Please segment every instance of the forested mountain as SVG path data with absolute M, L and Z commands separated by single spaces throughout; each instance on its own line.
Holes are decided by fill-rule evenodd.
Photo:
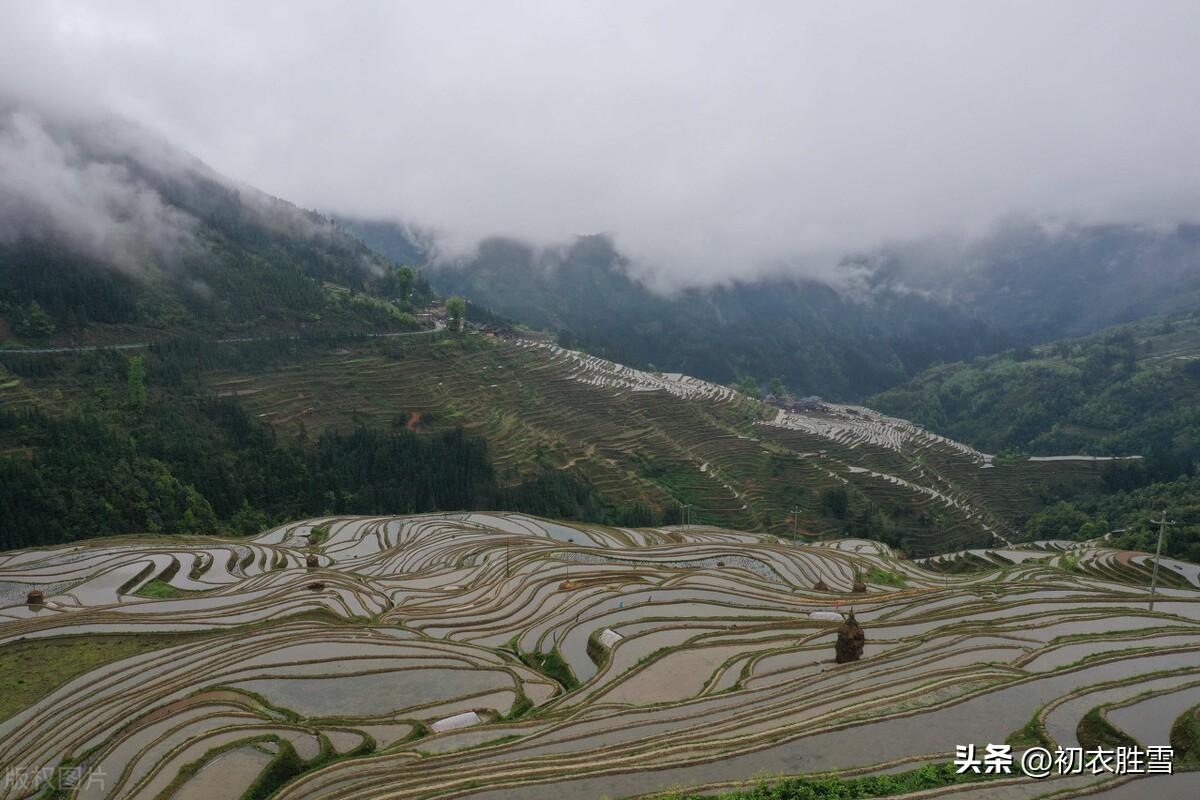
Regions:
M 1085 535 L 1120 517 L 1134 538 L 1145 533 L 1142 504 L 1173 497 L 1173 512 L 1186 517 L 1199 448 L 1200 318 L 1182 314 L 1034 349 L 1027 343 L 1157 309 L 1196 304 L 1195 230 L 1070 229 L 1053 233 L 1017 225 L 969 248 L 902 248 L 846 262 L 840 284 L 781 278 L 660 294 L 638 279 L 607 236 L 587 236 L 560 248 L 538 249 L 507 239 L 489 239 L 466 264 L 437 264 L 420 238 L 397 224 L 333 220 L 233 183 L 145 132 L 117 124 L 88 127 L 3 109 L 0 121 L 6 179 L 0 201 L 0 341 L 29 345 L 155 340 L 143 353 L 14 354 L 0 361 L 0 526 L 23 545 L 101 532 L 249 530 L 297 515 L 497 507 L 629 525 L 673 521 L 685 504 L 707 522 L 781 532 L 801 516 L 815 533 L 854 533 L 928 552 L 949 541 L 975 543 L 995 523 L 1012 534 Z M 492 351 L 457 336 L 412 345 L 360 337 L 361 332 L 415 328 L 413 312 L 435 288 L 471 298 L 468 315 L 501 314 L 558 333 L 559 342 L 627 363 L 749 387 L 780 377 L 794 393 L 856 399 L 884 390 L 870 402 L 938 432 L 994 452 L 1140 454 L 1146 458 L 1100 470 L 1045 469 L 1017 458 L 977 486 L 978 456 L 953 451 L 948 473 L 961 502 L 935 514 L 925 506 L 946 488 L 910 492 L 887 480 L 900 461 L 927 456 L 889 449 L 890 433 L 866 444 L 792 430 L 770 446 L 754 444 L 775 409 L 732 405 L 720 411 L 632 392 L 620 402 L 602 393 L 569 394 L 575 355 L 527 353 L 526 343 Z M 831 484 L 827 457 L 841 459 L 847 488 Z M 854 413 L 836 411 L 834 431 L 856 430 Z M 431 280 L 393 266 L 402 262 L 430 270 Z M 1185 552 L 1190 529 L 1180 530 L 1171 551 Z M 23 177 L 24 161 L 35 162 L 40 182 Z M 214 345 L 212 338 L 243 338 L 238 346 Z
M 909 419 L 988 452 L 1013 451 L 1041 456 L 1080 452 L 1102 455 L 1146 455 L 1170 472 L 1200 456 L 1200 314 L 1194 313 L 1173 318 L 1156 318 L 1114 328 L 1083 338 L 1010 350 L 997 355 L 933 367 L 907 383 L 867 399 L 868 404 L 884 412 Z
M 1101 477 L 1090 463 L 1009 461 L 985 469 L 983 456 L 909 425 L 851 407 L 823 404 L 791 415 L 721 386 L 634 370 L 546 343 L 446 330 L 425 335 L 392 338 L 356 336 L 217 342 L 201 338 L 167 340 L 137 351 L 28 353 L 0 350 L 0 535 L 13 544 L 46 543 L 101 533 L 244 531 L 304 514 L 394 513 L 499 508 L 633 527 L 678 522 L 683 507 L 693 522 L 786 535 L 871 537 L 919 555 L 993 543 L 993 536 L 1018 537 L 1024 520 L 1054 500 L 1093 489 Z
M 414 322 L 394 300 L 398 289 L 391 262 L 422 267 L 442 292 L 464 294 L 482 308 L 558 333 L 561 342 L 635 365 L 683 372 L 723 383 L 749 378 L 763 385 L 778 375 L 793 392 L 856 400 L 902 382 L 927 367 L 1072 335 L 1153 313 L 1200 306 L 1200 227 L 1182 225 L 1164 231 L 1128 226 L 1046 228 L 1016 222 L 972 243 L 915 243 L 847 259 L 835 283 L 780 277 L 660 294 L 641 282 L 607 236 L 582 236 L 565 246 L 538 249 L 510 239 L 492 238 L 461 264 L 428 259 L 431 246 L 410 228 L 387 222 L 327 218 L 226 179 L 197 160 L 143 130 L 115 121 L 85 124 L 6 107 L 0 113 L 6 179 L 0 194 L 0 340 L 60 343 L 154 337 L 156 333 L 405 328 Z M 432 289 L 422 282 L 415 293 L 428 297 Z
M 449 266 L 432 263 L 424 267 L 434 286 L 445 293 L 462 293 L 478 303 L 533 326 L 558 331 L 560 343 L 630 364 L 682 372 L 726 384 L 745 376 L 763 383 L 778 375 L 796 392 L 848 399 L 891 386 L 936 361 L 955 360 L 1002 348 L 1008 340 L 949 305 L 931 302 L 915 293 L 882 288 L 868 295 L 849 295 L 818 281 L 779 279 L 686 290 L 671 297 L 655 292 L 629 273 L 628 264 L 606 236 L 585 236 L 565 247 L 540 250 L 510 239 L 486 240 L 468 263 Z M 414 245 L 399 228 L 381 223 L 344 222 L 348 228 L 393 260 L 412 259 Z
M 459 293 L 528 324 L 558 331 L 561 342 L 628 363 L 678 371 L 725 383 L 749 376 L 761 385 L 778 375 L 793 392 L 853 400 L 899 383 L 932 365 L 1079 334 L 1151 314 L 1200 307 L 1200 236 L 1195 225 L 1157 231 L 1134 226 L 1070 227 L 1052 232 L 1038 225 L 1013 223 L 972 244 L 937 242 L 901 246 L 845 260 L 836 286 L 812 280 L 777 278 L 688 290 L 669 296 L 656 293 L 631 274 L 628 263 L 605 236 L 580 237 L 568 246 L 538 250 L 516 241 L 497 238 L 483 243 L 474 257 L 456 263 L 426 263 L 426 271 L 438 289 Z M 394 260 L 421 263 L 423 248 L 401 225 L 347 220 L 345 226 Z
M 377 300 L 394 290 L 394 274 L 387 261 L 325 217 L 225 179 L 195 159 L 142 130 L 117 122 L 83 124 L 0 107 L 0 137 L 6 173 L 0 188 L 0 341 L 12 338 L 30 342 L 118 339 L 136 333 L 272 329 L 281 327 L 404 328 L 414 321 L 393 305 Z
M 264 414 L 250 414 L 236 397 L 214 391 L 200 378 L 215 371 L 247 378 L 350 345 L 386 341 L 351 336 L 328 339 L 292 338 L 222 344 L 203 339 L 169 340 L 131 356 L 108 348 L 77 353 L 29 354 L 0 350 L 0 550 L 113 534 L 155 532 L 178 534 L 251 533 L 304 514 L 390 514 L 478 508 L 518 509 L 538 514 L 634 524 L 677 518 L 677 510 L 669 507 L 665 516 L 634 518 L 620 515 L 624 497 L 603 498 L 577 474 L 551 468 L 527 470 L 519 477 L 499 473 L 488 439 L 450 423 L 433 430 L 406 424 L 411 417 L 400 408 L 391 409 L 388 423 L 373 425 L 363 418 L 342 426 L 273 426 Z
M 1026 529 L 1035 537 L 1088 538 L 1118 529 L 1117 543 L 1137 549 L 1152 547 L 1153 532 L 1148 521 L 1165 509 L 1179 524 L 1170 533 L 1166 551 L 1195 560 L 1200 558 L 1200 384 L 1200 314 L 1194 313 L 1115 327 L 1090 336 L 932 368 L 911 381 L 867 400 L 873 407 L 906 418 L 987 451 L 1047 455 L 1081 452 L 1102 455 L 1143 456 L 1139 459 L 1110 463 L 1104 471 L 1101 493 L 1080 495 L 1046 510 L 1030 519 Z
M 1070 225 L 1053 228 L 1027 221 L 1013 221 L 974 241 L 921 243 L 897 247 L 854 261 L 864 287 L 905 287 L 962 309 L 1022 345 L 1085 335 L 1116 324 L 1132 322 L 1148 316 L 1200 308 L 1200 224 L 1183 224 L 1165 227 L 1126 225 Z

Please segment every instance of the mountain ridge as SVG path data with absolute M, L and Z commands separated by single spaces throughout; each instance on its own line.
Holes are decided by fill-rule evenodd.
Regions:
M 239 409 L 204 411 L 195 431 L 213 430 L 215 420 L 241 442 L 253 431 L 302 460 L 314 436 L 341 436 L 346 446 L 356 446 L 354 437 L 411 429 L 435 435 L 462 433 L 488 442 L 487 458 L 500 483 L 559 498 L 552 516 L 601 515 L 598 521 L 674 519 L 687 506 L 693 519 L 730 528 L 823 536 L 839 534 L 871 536 L 922 553 L 1016 537 L 1022 521 L 1070 487 L 1092 485 L 1100 478 L 1095 463 L 997 461 L 904 422 L 859 407 L 822 403 L 808 411 L 784 412 L 720 385 L 677 374 L 649 373 L 545 342 L 445 332 L 425 337 L 226 343 L 185 342 L 157 345 L 145 354 L 147 406 L 130 410 L 120 398 L 127 380 L 124 356 L 112 353 L 0 354 L 8 375 L 0 402 L 8 411 L 0 440 L 10 452 L 32 451 L 35 464 L 54 453 L 54 422 L 44 434 L 24 416 L 30 409 L 68 423 L 84 408 L 111 420 L 113 435 L 133 429 L 147 446 L 165 435 L 145 423 L 161 414 L 195 414 L 179 404 L 189 397 L 218 399 Z M 386 481 L 375 489 L 369 468 L 361 480 L 324 499 L 316 488 L 304 491 L 305 509 L 386 511 Z M 196 480 L 201 496 L 220 491 L 224 516 L 261 502 L 250 475 L 231 493 L 228 480 L 210 475 L 202 460 L 180 473 L 181 489 Z M 166 464 L 190 451 L 183 441 L 147 451 Z M 271 446 L 247 464 L 275 457 Z M 289 469 L 276 468 L 283 486 Z
M 795 392 L 855 401 L 907 380 L 928 367 L 1081 334 L 1146 315 L 1200 307 L 1200 239 L 1194 226 L 1182 224 L 1163 231 L 1136 225 L 1068 226 L 1052 231 L 1029 222 L 1010 222 L 976 242 L 918 243 L 845 259 L 835 282 L 793 277 L 771 277 L 661 294 L 631 272 L 630 264 L 607 236 L 582 236 L 563 246 L 539 248 L 503 236 L 483 241 L 474 255 L 452 260 L 439 259 L 399 224 L 340 219 L 346 228 L 394 260 L 414 260 L 441 291 L 463 294 L 505 316 L 558 333 L 559 342 L 631 364 L 678 370 L 727 384 L 748 377 L 761 386 L 777 376 Z M 1012 282 L 1028 284 L 1014 292 Z
M 6 151 L 24 172 L 8 176 L 0 191 L 0 341 L 117 341 L 133 335 L 337 328 L 371 330 L 413 328 L 416 321 L 385 299 L 394 293 L 393 265 L 324 216 L 224 178 L 195 158 L 142 129 L 118 121 L 89 125 L 17 109 L 0 109 L 0 132 Z

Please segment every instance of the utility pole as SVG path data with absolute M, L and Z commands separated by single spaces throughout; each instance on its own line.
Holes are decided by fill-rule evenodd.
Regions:
M 505 578 L 508 579 L 510 575 L 510 566 L 509 545 L 510 537 L 506 537 L 505 542 Z
M 1166 517 L 1166 512 L 1164 509 L 1159 520 L 1151 520 L 1151 524 L 1159 524 L 1159 534 L 1157 542 L 1150 592 L 1149 603 L 1149 610 L 1153 612 L 1155 597 L 1157 580 L 1160 566 L 1160 558 L 1165 529 L 1166 525 L 1174 525 L 1174 521 L 1168 521 Z
M 798 536 L 798 516 L 800 510 L 798 506 L 794 506 L 792 510 L 793 522 L 793 543 L 796 543 Z

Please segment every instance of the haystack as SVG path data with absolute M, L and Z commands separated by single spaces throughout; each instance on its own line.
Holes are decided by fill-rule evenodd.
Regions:
M 836 663 L 845 663 L 859 660 L 863 651 L 865 639 L 864 631 L 857 622 L 852 609 L 844 622 L 839 626 L 836 646 Z
M 27 595 L 27 604 L 30 605 L 39 606 L 44 605 L 45 601 L 44 593 L 38 589 L 31 589 Z

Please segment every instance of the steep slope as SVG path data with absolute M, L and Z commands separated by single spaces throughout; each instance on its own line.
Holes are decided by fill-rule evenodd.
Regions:
M 115 341 L 167 331 L 221 332 L 306 327 L 375 329 L 412 327 L 413 320 L 374 295 L 388 297 L 394 281 L 389 263 L 324 217 L 229 180 L 144 130 L 116 121 L 86 123 L 0 106 L 0 343 L 15 338 L 26 342 Z
M 1031 517 L 1027 527 L 1032 534 L 1047 538 L 1086 539 L 1111 533 L 1113 543 L 1127 548 L 1155 549 L 1158 531 L 1152 521 L 1165 513 L 1173 523 L 1162 547 L 1171 555 L 1200 559 L 1200 417 L 1200 314 L 1173 318 L 1161 318 L 1115 328 L 1093 336 L 931 369 L 909 383 L 872 398 L 871 403 L 983 448 L 1053 456 L 1076 451 L 1144 457 L 1105 465 L 1097 492 L 1076 495 Z
M 150 398 L 175 396 L 181 384 L 201 396 L 215 394 L 240 404 L 256 424 L 266 424 L 283 443 L 333 430 L 412 428 L 432 432 L 463 427 L 468 435 L 486 439 L 497 476 L 508 483 L 545 480 L 548 474 L 579 476 L 610 509 L 643 507 L 647 519 L 679 518 L 736 528 L 824 536 L 846 533 L 881 538 L 919 554 L 1019 537 L 1022 521 L 1053 497 L 1095 484 L 1100 474 L 1095 461 L 996 460 L 910 424 L 860 407 L 820 404 L 800 413 L 785 413 L 715 384 L 676 374 L 647 373 L 542 342 L 445 335 L 436 337 L 339 341 L 331 344 L 293 342 L 262 359 L 231 355 L 268 346 L 213 344 L 185 351 L 161 347 L 146 355 Z M 4 356 L 10 370 L 24 370 L 6 382 L 0 399 L 8 409 L 34 406 L 48 413 L 70 413 L 91 397 L 94 386 L 74 377 L 89 362 L 84 356 Z M 47 359 L 58 366 L 39 370 L 19 366 L 20 359 Z M 6 444 L 15 452 L 24 452 L 15 422 Z
M 1092 225 L 1043 225 L 1015 219 L 976 241 L 955 243 L 937 242 L 895 247 L 857 262 L 872 285 L 903 286 L 960 307 L 989 326 L 1007 333 L 1017 344 L 1027 345 L 1090 334 L 1106 327 L 1151 316 L 1200 308 L 1200 225 L 1189 223 L 1155 227 L 1126 224 Z
M 1039 455 L 1055 455 L 1076 451 L 1125 455 L 1144 454 L 1168 476 L 1200 457 L 1200 406 L 1194 401 L 1200 392 L 1200 313 L 1172 318 L 1159 318 L 1113 328 L 1092 336 L 932 368 L 906 384 L 873 397 L 867 402 L 888 412 L 917 421 L 944 434 L 992 451 L 1014 450 Z
M 905 380 L 929 366 L 1094 331 L 1149 315 L 1200 307 L 1200 237 L 1194 224 L 1158 230 L 1130 225 L 1049 227 L 1014 221 L 981 238 L 963 242 L 913 242 L 847 258 L 835 280 L 837 289 L 819 281 L 780 278 L 743 281 L 666 296 L 650 290 L 606 236 L 583 236 L 565 246 L 537 249 L 502 237 L 486 241 L 472 257 L 453 262 L 433 261 L 426 266 L 434 283 L 524 322 L 560 332 L 560 342 L 631 364 L 682 371 L 722 383 L 747 375 L 763 384 L 778 374 L 795 392 L 855 400 Z M 393 260 L 424 263 L 427 251 L 406 228 L 382 222 L 344 221 L 347 227 Z
M 428 263 L 425 270 L 436 287 L 447 293 L 461 293 L 484 306 L 531 325 L 559 332 L 559 341 L 629 364 L 676 370 L 726 384 L 747 375 L 763 383 L 777 374 L 798 393 L 852 398 L 893 385 L 934 362 L 964 358 L 1008 346 L 1005 339 L 947 304 L 929 302 L 913 292 L 884 289 L 849 296 L 817 281 L 783 279 L 742 282 L 667 296 L 657 293 L 629 272 L 629 265 L 606 236 L 585 236 L 564 247 L 537 250 L 513 240 L 493 239 L 482 243 L 476 256 L 459 264 Z M 344 222 L 348 228 L 393 260 L 412 259 L 416 246 L 403 229 L 383 223 Z

